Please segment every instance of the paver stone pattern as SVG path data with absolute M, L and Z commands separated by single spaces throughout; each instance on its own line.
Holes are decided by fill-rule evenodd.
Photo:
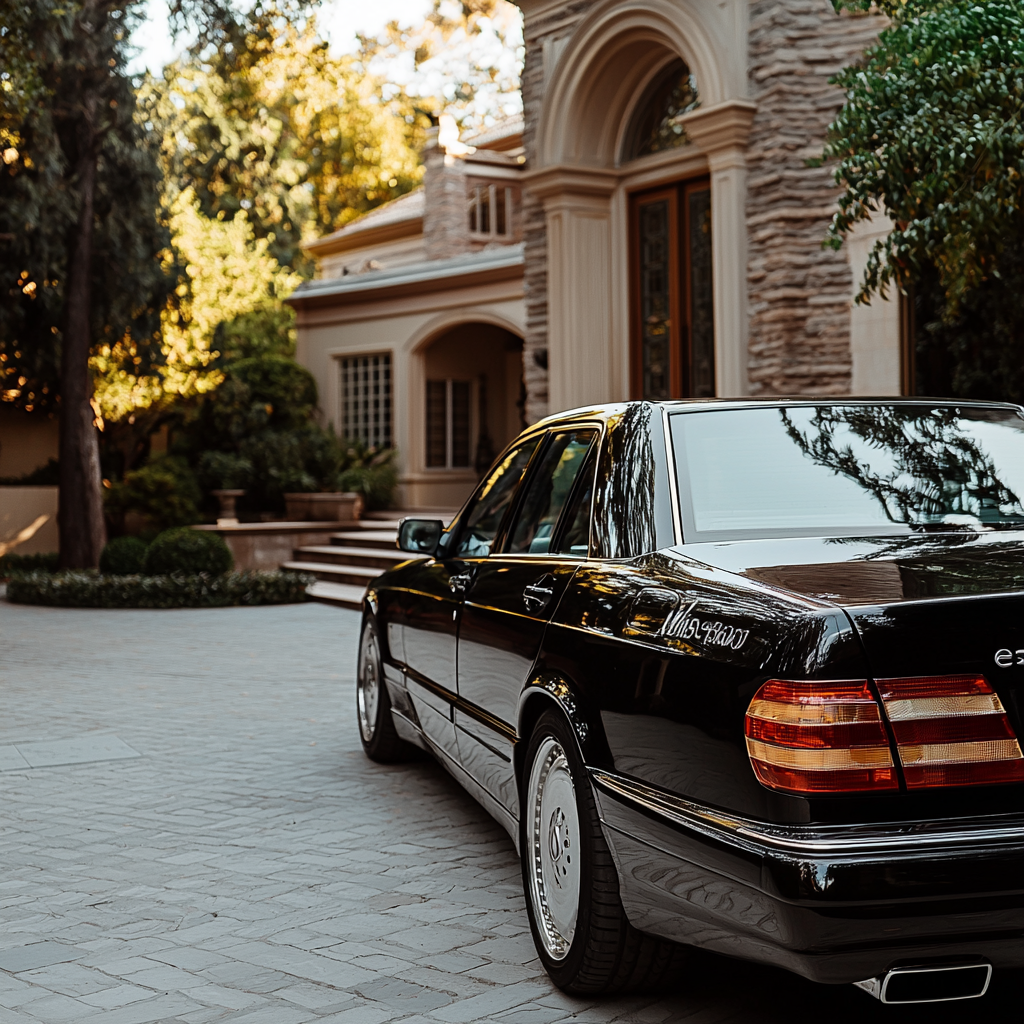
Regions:
M 0 603 L 0 1022 L 244 1022 L 248 1024 L 476 1022 L 547 1024 L 558 1021 L 700 1022 L 888 1019 L 884 1008 L 850 987 L 817 987 L 781 971 L 699 954 L 673 991 L 614 999 L 570 998 L 554 988 L 541 969 L 529 934 L 516 853 L 504 831 L 431 760 L 383 768 L 364 759 L 354 722 L 354 667 L 359 615 L 321 605 L 164 611 L 109 611 L 26 607 Z M 984 1011 L 1015 1005 L 1020 978 L 1004 974 Z M 927 1020 L 962 1019 L 965 1007 L 930 1007 Z

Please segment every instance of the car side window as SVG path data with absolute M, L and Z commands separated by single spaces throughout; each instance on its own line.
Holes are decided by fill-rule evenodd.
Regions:
M 581 429 L 554 433 L 540 458 L 539 463 L 528 484 L 507 549 L 509 553 L 528 554 L 549 553 L 559 518 L 569 498 L 578 475 L 584 464 L 596 434 L 595 429 Z
M 566 525 L 562 528 L 555 553 L 580 557 L 589 557 L 592 510 L 596 464 L 596 452 L 592 451 L 583 467 L 570 504 L 565 513 L 564 521 Z
M 464 557 L 480 557 L 488 555 L 504 515 L 510 504 L 520 481 L 539 442 L 539 436 L 512 450 L 493 468 L 483 483 L 464 523 L 455 554 Z

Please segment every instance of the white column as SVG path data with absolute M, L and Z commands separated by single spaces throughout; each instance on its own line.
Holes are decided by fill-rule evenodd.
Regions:
M 527 186 L 543 201 L 547 227 L 547 263 L 549 412 L 613 401 L 613 327 L 611 194 L 617 179 L 611 172 L 577 169 L 551 168 L 534 177 Z
M 716 393 L 718 397 L 739 397 L 747 394 L 748 332 L 747 281 L 746 173 L 742 151 L 731 149 L 709 154 L 711 178 L 713 291 Z
M 899 292 L 891 287 L 887 301 L 875 293 L 868 305 L 856 304 L 851 296 L 850 339 L 852 366 L 851 394 L 863 396 L 897 396 L 901 394 L 901 346 Z M 860 223 L 845 243 L 853 277 L 852 296 L 856 296 L 861 286 L 870 253 L 876 241 L 885 238 L 893 228 L 892 222 L 882 213 L 865 223 Z
M 731 101 L 708 108 L 699 108 L 684 119 L 688 135 L 707 155 L 711 181 L 713 286 L 716 394 L 720 397 L 739 397 L 747 394 L 748 343 L 746 185 L 745 145 L 755 110 L 755 105 L 744 101 Z

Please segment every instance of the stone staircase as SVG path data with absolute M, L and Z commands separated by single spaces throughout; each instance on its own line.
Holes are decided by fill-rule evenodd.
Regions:
M 365 520 L 352 524 L 352 528 L 332 534 L 328 545 L 312 545 L 294 548 L 292 560 L 282 564 L 281 569 L 304 572 L 316 576 L 316 581 L 308 590 L 309 596 L 317 601 L 359 611 L 367 585 L 384 570 L 409 557 L 396 549 L 398 521 Z

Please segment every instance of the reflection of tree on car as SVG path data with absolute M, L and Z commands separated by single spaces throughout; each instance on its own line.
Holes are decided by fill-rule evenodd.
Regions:
M 891 522 L 917 524 L 956 522 L 949 517 L 966 516 L 985 523 L 1024 519 L 1024 511 L 1016 494 L 997 478 L 994 463 L 963 423 L 987 419 L 983 410 L 965 413 L 952 407 L 930 409 L 917 406 L 858 406 L 815 407 L 803 424 L 797 422 L 809 409 L 781 409 L 779 413 L 789 435 L 803 453 L 816 462 L 854 481 L 877 498 Z M 877 469 L 878 462 L 889 463 L 886 473 Z

